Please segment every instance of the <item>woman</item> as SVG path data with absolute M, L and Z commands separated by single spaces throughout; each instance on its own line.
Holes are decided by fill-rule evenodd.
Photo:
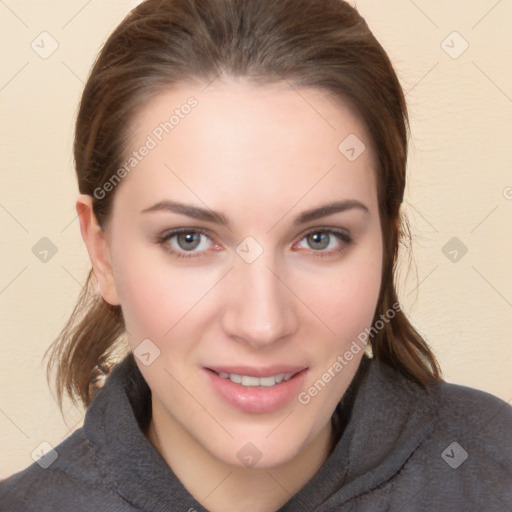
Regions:
M 74 150 L 80 193 L 76 203 L 82 234 L 93 268 L 73 315 L 52 348 L 48 369 L 55 367 L 59 405 L 65 393 L 88 407 L 83 427 L 28 468 L 0 483 L 0 510 L 210 511 L 493 510 L 512 508 L 512 412 L 506 402 L 480 391 L 444 383 L 434 355 L 401 310 L 392 277 L 402 230 L 400 211 L 404 191 L 407 150 L 407 113 L 403 94 L 388 57 L 355 9 L 338 0 L 146 0 L 125 19 L 106 42 L 86 84 L 77 118 Z M 126 343 L 127 355 L 115 366 L 113 354 Z

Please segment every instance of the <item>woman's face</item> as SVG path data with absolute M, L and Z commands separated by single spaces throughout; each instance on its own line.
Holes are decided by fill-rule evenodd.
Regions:
M 382 244 L 373 156 L 364 124 L 345 106 L 333 103 L 323 91 L 293 88 L 287 85 L 252 86 L 239 82 L 215 82 L 207 86 L 182 85 L 153 99 L 136 117 L 126 157 L 126 175 L 111 193 L 115 193 L 112 214 L 106 231 L 114 285 L 109 301 L 121 305 L 135 359 L 152 392 L 154 417 L 185 433 L 200 447 L 225 463 L 241 466 L 259 458 L 258 467 L 274 466 L 289 461 L 330 426 L 330 417 L 354 375 L 364 352 L 357 336 L 371 325 L 380 289 Z

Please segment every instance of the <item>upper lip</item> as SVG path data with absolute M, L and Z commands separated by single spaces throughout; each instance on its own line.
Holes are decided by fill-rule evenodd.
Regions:
M 205 368 L 215 371 L 217 373 L 224 372 L 230 374 L 234 374 L 244 376 L 251 376 L 261 378 L 273 376 L 280 374 L 295 374 L 307 368 L 303 366 L 285 364 L 287 365 L 278 364 L 264 367 L 252 367 L 239 365 L 219 366 L 209 366 Z

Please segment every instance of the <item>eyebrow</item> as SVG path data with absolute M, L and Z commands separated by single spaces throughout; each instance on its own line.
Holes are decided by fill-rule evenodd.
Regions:
M 214 211 L 210 209 L 204 208 L 169 200 L 162 200 L 152 206 L 141 211 L 141 213 L 145 213 L 161 211 L 167 211 L 187 216 L 195 219 L 220 224 L 229 227 L 230 224 L 228 218 L 222 213 Z M 310 209 L 303 212 L 296 217 L 292 223 L 296 226 L 333 214 L 355 209 L 360 210 L 367 214 L 369 213 L 369 208 L 358 200 L 350 199 L 329 203 L 316 208 Z

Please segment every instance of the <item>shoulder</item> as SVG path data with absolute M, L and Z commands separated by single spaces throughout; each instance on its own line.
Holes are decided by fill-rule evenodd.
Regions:
M 442 498 L 438 506 L 453 502 L 454 510 L 459 510 L 454 504 L 469 503 L 484 507 L 488 510 L 500 510 L 504 503 L 512 504 L 512 408 L 510 404 L 499 398 L 483 391 L 465 386 L 442 382 L 434 386 L 437 400 L 436 415 L 431 432 L 419 446 L 411 461 L 411 468 L 416 468 L 418 475 L 422 475 L 435 486 L 434 491 L 429 484 L 424 491 L 431 498 L 439 494 Z
M 393 370 L 383 367 L 380 377 L 382 400 L 389 408 L 385 418 L 388 422 L 379 422 L 379 431 L 387 427 L 388 436 L 394 441 L 391 459 L 401 451 L 406 454 L 399 469 L 390 480 L 392 491 L 392 505 L 401 505 L 408 501 L 411 511 L 438 510 L 464 511 L 475 510 L 502 511 L 505 504 L 512 505 L 512 406 L 501 399 L 486 392 L 465 386 L 443 382 L 436 382 L 424 388 L 412 382 Z M 372 415 L 382 416 L 383 412 L 376 412 Z
M 0 481 L 0 512 L 32 512 L 48 512 L 58 510 L 73 510 L 83 512 L 105 510 L 105 505 L 116 506 L 111 510 L 132 510 L 128 508 L 120 507 L 119 497 L 104 480 L 103 476 L 96 463 L 96 456 L 91 449 L 82 429 L 79 429 L 54 448 L 46 451 L 45 455 L 26 468 Z
M 44 468 L 35 462 L 23 470 L 22 470 L 5 479 L 0 481 L 0 511 L 4 512 L 29 512 L 34 511 L 48 512 L 58 503 L 63 506 L 72 503 L 71 499 L 70 488 L 71 481 L 66 473 L 59 470 Z M 55 491 L 49 492 L 50 489 L 59 489 L 59 496 L 55 496 Z
M 458 445 L 475 458 L 475 465 L 484 471 L 486 465 L 505 466 L 510 473 L 512 483 L 512 404 L 484 391 L 466 386 L 441 381 L 432 383 L 425 388 L 406 378 L 395 369 L 383 364 L 378 364 L 378 379 L 373 385 L 379 385 L 380 404 L 386 404 L 385 420 L 391 425 L 404 430 L 406 424 L 412 425 L 414 432 L 422 432 L 423 443 L 419 443 L 418 450 L 435 448 L 435 453 L 441 453 L 453 443 L 458 443 L 448 449 L 448 460 L 453 448 L 459 449 Z M 379 412 L 380 417 L 385 413 Z M 434 448 L 433 441 L 437 441 Z
M 469 387 L 445 382 L 436 384 L 439 401 L 439 428 L 447 428 L 455 435 L 472 438 L 478 437 L 480 441 L 485 440 L 489 447 L 499 443 L 502 451 L 510 453 L 512 449 L 512 408 L 511 404 L 489 393 Z

